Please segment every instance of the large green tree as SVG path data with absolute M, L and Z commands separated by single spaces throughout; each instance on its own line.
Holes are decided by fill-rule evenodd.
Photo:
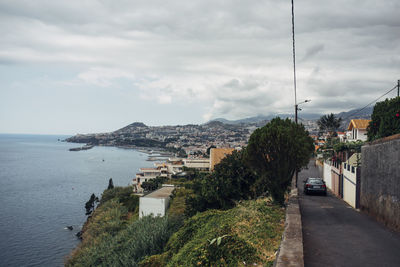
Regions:
M 255 172 L 258 177 L 255 186 L 260 190 L 268 192 L 275 202 L 282 204 L 284 203 L 284 195 L 290 184 L 295 171 L 300 169 L 308 164 L 310 158 L 314 150 L 313 140 L 308 134 L 303 125 L 299 125 L 288 119 L 284 120 L 279 118 L 275 118 L 263 127 L 254 131 L 249 140 L 249 143 L 245 152 L 246 160 Z
M 342 120 L 342 118 L 338 118 L 332 113 L 330 114 L 321 116 L 317 123 L 319 127 L 320 131 L 324 131 L 328 132 L 331 137 L 335 131 L 340 127 Z
M 371 121 L 368 127 L 368 140 L 371 141 L 376 139 L 381 138 L 400 133 L 400 97 L 395 97 L 397 98 L 389 99 L 376 103 L 373 112 L 371 116 Z

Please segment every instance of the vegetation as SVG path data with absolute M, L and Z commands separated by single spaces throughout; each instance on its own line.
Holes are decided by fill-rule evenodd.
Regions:
M 186 215 L 191 216 L 200 211 L 204 211 L 210 209 L 228 209 L 234 207 L 237 201 L 243 199 L 248 199 L 256 196 L 254 185 L 256 178 L 252 171 L 248 168 L 243 159 L 243 153 L 234 151 L 231 155 L 226 156 L 215 168 L 213 173 L 195 180 L 191 188 L 192 188 L 195 194 L 187 198 L 187 206 Z
M 99 201 L 98 197 L 96 197 L 94 193 L 93 193 L 90 198 L 85 204 L 86 215 L 91 215 L 95 208 L 96 203 L 100 202 Z
M 140 266 L 232 266 L 255 265 L 272 266 L 275 258 L 275 254 L 279 246 L 281 237 L 284 227 L 284 209 L 279 206 L 273 205 L 265 199 L 259 199 L 257 200 L 245 201 L 241 203 L 234 208 L 224 211 L 214 210 L 209 210 L 198 214 L 188 219 L 182 228 L 171 237 L 167 244 L 163 253 L 149 257 L 140 263 Z
M 162 252 L 164 247 L 172 233 L 174 233 L 182 224 L 182 220 L 178 217 L 154 217 L 148 216 L 134 221 L 125 227 L 117 229 L 115 235 L 99 232 L 100 236 L 91 246 L 86 246 L 79 251 L 79 253 L 69 260 L 66 266 L 138 266 L 138 262 L 146 256 L 156 254 Z M 118 223 L 119 226 L 125 225 L 122 223 Z
M 68 266 L 137 266 L 137 262 L 146 256 L 162 252 L 163 246 L 168 240 L 171 234 L 175 232 L 182 224 L 182 216 L 177 213 L 171 216 L 160 218 L 145 217 L 144 219 L 137 220 L 138 216 L 139 198 L 132 193 L 132 187 L 114 187 L 103 192 L 100 203 L 86 223 L 83 228 L 82 242 L 76 250 L 71 255 L 66 264 Z
M 275 118 L 263 127 L 254 131 L 250 138 L 246 151 L 246 159 L 249 165 L 255 171 L 255 175 L 259 178 L 256 180 L 255 187 L 260 192 L 268 192 L 274 201 L 282 205 L 284 201 L 284 195 L 289 186 L 294 173 L 298 170 L 307 165 L 314 150 L 314 145 L 312 139 L 305 130 L 303 125 L 299 125 L 287 119 L 283 120 L 279 118 Z
M 111 177 L 109 180 L 109 183 L 107 189 L 113 189 L 114 187 L 113 181 Z
M 367 133 L 368 137 L 368 141 L 373 141 L 373 140 L 381 138 L 400 133 L 400 96 L 392 99 L 387 99 L 384 101 L 376 103 L 371 118 L 372 119 L 368 127 L 368 131 Z
M 320 129 L 320 131 L 326 131 L 328 132 L 330 136 L 332 136 L 340 126 L 342 121 L 342 118 L 336 118 L 336 117 L 332 112 L 331 114 L 325 115 L 320 118 L 317 122 L 318 125 Z
M 162 177 L 155 177 L 157 178 L 146 181 L 141 184 L 141 186 L 144 190 L 145 191 L 153 191 L 159 188 L 168 178 Z
M 359 153 L 361 152 L 361 148 L 364 144 L 364 142 L 360 140 L 352 142 L 345 142 L 347 143 L 341 142 L 337 142 L 337 143 L 333 145 L 333 150 L 336 152 L 345 152 L 343 151 L 354 153 Z
M 100 206 L 107 202 L 108 201 L 113 199 L 117 200 L 120 204 L 126 208 L 128 212 L 131 212 L 138 213 L 139 197 L 133 194 L 133 190 L 132 186 L 127 186 L 129 187 L 115 187 L 111 189 L 108 189 L 104 191 L 100 200 Z

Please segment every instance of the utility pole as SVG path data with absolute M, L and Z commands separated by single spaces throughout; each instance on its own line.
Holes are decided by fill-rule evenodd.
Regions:
M 398 87 L 397 85 L 398 89 L 397 91 L 397 95 L 399 98 L 400 90 L 400 80 L 398 80 Z
M 295 107 L 295 123 L 298 124 L 298 104 L 296 104 Z

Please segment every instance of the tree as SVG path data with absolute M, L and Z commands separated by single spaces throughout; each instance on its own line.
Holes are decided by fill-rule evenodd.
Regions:
M 395 97 L 397 98 L 389 99 L 376 103 L 373 112 L 371 116 L 371 121 L 367 129 L 368 141 L 372 141 L 376 139 L 381 138 L 400 133 L 400 97 Z
M 330 136 L 332 136 L 340 126 L 342 121 L 342 118 L 336 118 L 336 117 L 332 112 L 331 114 L 325 115 L 320 118 L 317 122 L 318 125 L 321 131 L 327 131 Z
M 287 119 L 283 120 L 279 118 L 275 118 L 263 127 L 254 131 L 249 140 L 249 143 L 245 151 L 246 160 L 255 173 L 258 177 L 254 185 L 259 191 L 267 191 L 276 203 L 284 204 L 284 195 L 290 184 L 294 173 L 298 170 L 307 165 L 314 150 L 314 145 L 312 139 L 305 130 L 303 125 L 299 125 Z
M 86 213 L 84 214 L 89 215 L 94 211 L 96 203 L 100 202 L 99 201 L 98 197 L 96 197 L 94 193 L 93 193 L 90 198 L 85 204 Z
M 157 189 L 167 180 L 169 180 L 165 177 L 162 177 L 160 176 L 153 179 L 151 179 L 142 183 L 141 186 L 144 190 L 145 191 L 153 191 Z
M 189 216 L 193 215 L 198 211 L 204 211 L 208 209 L 228 209 L 234 207 L 237 201 L 256 197 L 258 193 L 257 188 L 253 187 L 256 180 L 256 177 L 253 172 L 245 163 L 243 158 L 244 156 L 243 152 L 234 151 L 232 154 L 226 156 L 220 163 L 216 165 L 214 171 L 206 177 L 202 176 L 195 180 L 192 188 L 195 194 L 190 196 L 186 199 L 186 209 L 185 214 Z
M 107 189 L 113 189 L 114 187 L 112 177 L 111 179 L 110 177 L 109 182 Z

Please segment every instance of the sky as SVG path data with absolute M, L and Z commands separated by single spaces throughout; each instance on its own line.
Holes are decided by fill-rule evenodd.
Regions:
M 136 121 L 151 125 L 200 124 L 214 118 L 239 119 L 254 116 L 294 112 L 294 105 L 292 47 L 291 2 L 271 0 L 194 0 L 186 1 L 82 0 L 78 1 L 36 0 L 0 0 L 0 133 L 69 134 L 113 131 Z M 340 112 L 362 107 L 394 87 L 400 77 L 400 0 L 338 0 L 332 1 L 304 0 L 295 2 L 295 27 L 297 82 L 297 101 L 312 100 L 301 106 L 302 112 L 323 114 Z

